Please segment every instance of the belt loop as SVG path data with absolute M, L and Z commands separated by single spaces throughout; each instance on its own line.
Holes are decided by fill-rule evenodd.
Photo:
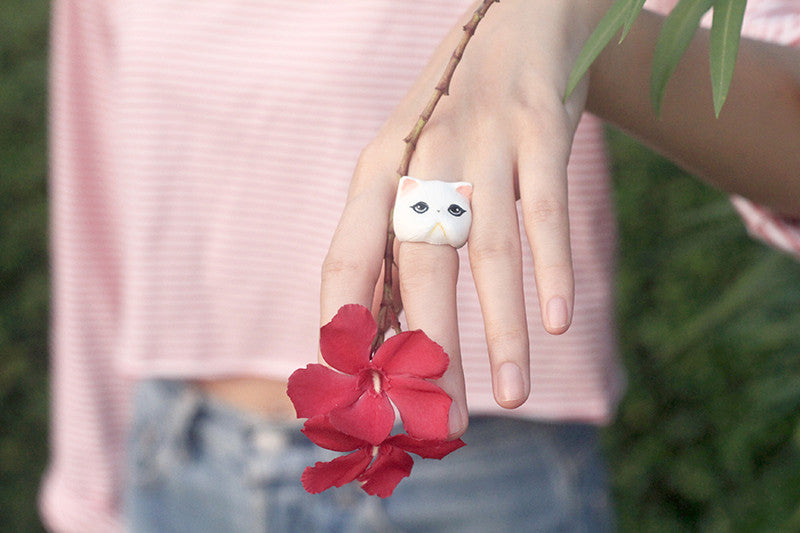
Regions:
M 270 422 L 266 422 L 255 426 L 252 430 L 251 437 L 252 446 L 261 452 L 272 453 L 276 453 L 284 451 L 290 445 L 290 438 L 286 429 L 276 424 Z
M 296 472 L 299 466 L 296 462 L 298 458 L 295 454 L 286 455 L 292 448 L 292 437 L 287 426 L 266 419 L 252 425 L 247 436 L 250 457 L 247 468 L 247 478 L 249 484 L 264 486 L 283 478 L 287 472 Z
M 202 398 L 193 388 L 181 382 L 174 382 L 179 386 L 176 391 L 178 396 L 172 404 L 171 413 L 165 418 L 164 441 L 156 456 L 156 462 L 159 467 L 165 467 L 174 462 L 186 460 L 189 456 L 193 425 L 202 407 Z

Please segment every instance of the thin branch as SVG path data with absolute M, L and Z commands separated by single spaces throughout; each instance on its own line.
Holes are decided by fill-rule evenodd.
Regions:
M 492 4 L 500 0 L 484 0 L 482 4 L 474 13 L 471 19 L 463 28 L 464 33 L 461 40 L 452 54 L 450 59 L 441 79 L 435 88 L 434 93 L 423 111 L 414 127 L 404 140 L 406 144 L 404 153 L 397 171 L 399 177 L 407 175 L 411 159 L 422 131 L 432 115 L 441 97 L 448 94 L 451 81 L 455 71 L 463 55 L 469 41 L 474 34 L 478 25 Z
M 404 140 L 405 148 L 397 173 L 399 178 L 408 174 L 411 159 L 422 131 L 432 115 L 439 101 L 443 95 L 448 95 L 451 81 L 458 65 L 471 38 L 490 7 L 500 0 L 485 0 L 473 14 L 470 20 L 463 28 L 464 33 L 458 45 L 452 54 L 447 66 L 428 103 L 420 115 L 412 130 Z M 378 315 L 378 332 L 372 344 L 373 354 L 383 342 L 387 331 L 390 327 L 399 333 L 401 329 L 398 317 L 402 309 L 401 301 L 394 299 L 393 286 L 393 270 L 395 265 L 393 251 L 395 235 L 391 222 L 390 214 L 384 258 L 384 274 L 382 298 Z

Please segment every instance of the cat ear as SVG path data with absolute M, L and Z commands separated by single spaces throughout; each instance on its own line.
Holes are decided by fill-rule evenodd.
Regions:
M 456 192 L 458 193 L 469 201 L 471 201 L 471 199 L 473 188 L 472 184 L 465 182 L 460 182 L 456 187 Z
M 406 194 L 417 188 L 420 184 L 419 181 L 414 178 L 407 176 L 401 177 L 398 187 L 398 196 Z

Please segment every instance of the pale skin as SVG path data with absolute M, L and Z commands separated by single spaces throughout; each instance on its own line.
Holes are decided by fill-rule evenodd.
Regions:
M 700 30 L 668 85 L 660 121 L 650 108 L 648 88 L 651 57 L 662 17 L 644 11 L 622 45 L 609 47 L 593 66 L 587 109 L 631 134 L 720 189 L 747 197 L 787 216 L 800 216 L 800 49 L 742 38 L 734 77 L 728 97 L 718 119 L 714 118 L 708 62 L 709 31 Z
M 529 344 L 521 272 L 521 246 L 530 246 L 536 266 L 535 275 L 544 329 L 558 336 L 571 325 L 574 291 L 567 210 L 566 166 L 579 117 L 586 108 L 637 137 L 716 186 L 753 199 L 788 215 L 800 215 L 800 53 L 794 49 L 744 39 L 730 95 L 719 119 L 714 119 L 708 79 L 708 34 L 701 30 L 669 85 L 660 120 L 654 115 L 649 102 L 650 60 L 662 18 L 644 11 L 622 46 L 609 45 L 568 101 L 561 101 L 569 71 L 594 26 L 611 4 L 611 0 L 504 0 L 489 11 L 469 45 L 450 86 L 450 95 L 443 98 L 420 138 L 409 172 L 412 176 L 473 183 L 473 224 L 467 248 L 484 319 L 495 400 L 509 410 L 523 404 L 530 392 Z M 387 226 L 397 184 L 396 170 L 406 136 L 424 107 L 459 39 L 470 10 L 439 46 L 425 70 L 358 161 L 342 216 L 322 269 L 321 322 L 326 323 L 344 303 L 374 304 L 381 273 Z M 400 289 L 409 329 L 422 329 L 451 355 L 451 367 L 439 383 L 454 399 L 450 420 L 451 438 L 466 431 L 468 412 L 461 364 L 455 298 L 458 257 L 452 247 L 403 242 L 395 247 Z M 204 387 L 238 405 L 262 411 L 291 410 L 279 393 L 286 384 L 247 379 L 205 383 Z M 521 243 L 515 204 L 518 198 L 529 242 Z

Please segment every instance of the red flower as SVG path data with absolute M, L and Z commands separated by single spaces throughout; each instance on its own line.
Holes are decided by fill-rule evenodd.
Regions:
M 301 479 L 306 492 L 316 494 L 334 486 L 339 487 L 355 480 L 362 482 L 361 488 L 370 495 L 376 495 L 383 498 L 390 496 L 399 482 L 410 474 L 414 460 L 407 452 L 412 452 L 424 458 L 441 459 L 453 451 L 465 445 L 461 439 L 450 441 L 434 441 L 414 439 L 406 435 L 398 435 L 390 437 L 378 445 L 343 433 L 337 430 L 325 416 L 319 416 L 307 420 L 302 431 L 314 443 L 324 448 L 336 451 L 348 451 L 353 452 L 339 457 L 327 462 L 318 462 L 304 470 Z
M 384 442 L 390 434 L 395 418 L 392 402 L 397 407 L 406 432 L 413 438 L 427 440 L 444 440 L 448 434 L 448 415 L 452 400 L 445 392 L 428 380 L 441 377 L 448 366 L 449 358 L 442 348 L 420 330 L 400 333 L 386 340 L 370 360 L 372 342 L 378 329 L 369 309 L 359 305 L 344 305 L 330 322 L 320 329 L 320 347 L 323 358 L 333 369 L 320 364 L 309 364 L 303 369 L 296 370 L 289 379 L 288 394 L 294 405 L 298 418 L 309 418 L 328 414 L 331 425 L 341 432 L 374 445 Z

